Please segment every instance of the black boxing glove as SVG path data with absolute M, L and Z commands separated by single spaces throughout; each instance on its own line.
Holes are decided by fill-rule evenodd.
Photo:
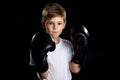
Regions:
M 43 30 L 40 32 L 35 34 L 32 39 L 31 47 L 31 51 L 32 57 L 34 61 L 37 71 L 37 72 L 42 73 L 48 70 L 47 55 L 48 52 L 50 51 L 54 51 L 55 49 L 55 44 L 52 40 L 52 39 L 49 34 L 48 34 Z
M 73 45 L 75 55 L 74 53 L 72 60 L 74 63 L 83 65 L 84 57 L 85 53 L 85 49 L 87 45 L 88 41 L 89 34 L 87 29 L 83 26 L 80 26 L 80 27 L 76 29 L 74 28 L 72 28 L 71 33 L 71 38 L 70 39 Z

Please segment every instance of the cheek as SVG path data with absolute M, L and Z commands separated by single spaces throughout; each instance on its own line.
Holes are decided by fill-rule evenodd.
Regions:
M 51 27 L 47 27 L 46 29 L 47 33 L 51 34 L 52 30 L 52 28 Z

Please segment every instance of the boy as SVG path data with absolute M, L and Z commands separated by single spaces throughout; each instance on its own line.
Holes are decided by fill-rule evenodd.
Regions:
M 66 25 L 66 12 L 64 8 L 60 5 L 56 3 L 49 3 L 51 4 L 47 4 L 43 9 L 42 14 L 42 20 L 41 22 L 44 29 L 46 33 L 43 34 L 48 35 L 50 36 L 44 36 L 40 38 L 45 38 L 40 41 L 44 41 L 43 42 L 39 44 L 42 45 L 46 45 L 45 48 L 46 49 L 42 49 L 42 52 L 40 56 L 41 56 L 38 63 L 40 62 L 40 64 L 36 65 L 39 71 L 38 72 L 39 75 L 42 80 L 72 80 L 72 77 L 71 72 L 76 73 L 80 72 L 81 67 L 80 66 L 79 62 L 79 58 L 77 58 L 78 54 L 77 56 L 75 52 L 74 54 L 74 51 L 73 46 L 74 47 L 71 42 L 60 37 L 60 36 Z M 37 45 L 33 46 L 32 53 L 34 55 L 36 49 L 33 48 L 38 46 L 35 46 Z M 33 58 L 35 61 L 36 64 L 37 62 L 38 61 L 34 59 L 37 58 L 33 56 Z M 34 41 L 38 38 L 34 38 L 33 42 L 36 42 Z M 43 47 L 41 45 L 41 48 L 43 48 Z M 49 41 L 47 40 L 48 38 L 49 40 Z

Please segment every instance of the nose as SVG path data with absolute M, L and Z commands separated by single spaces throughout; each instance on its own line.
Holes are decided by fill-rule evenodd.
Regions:
M 57 29 L 57 24 L 54 24 L 53 27 L 53 29 Z

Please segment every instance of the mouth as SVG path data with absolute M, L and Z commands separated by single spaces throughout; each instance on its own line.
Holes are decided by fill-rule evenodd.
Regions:
M 54 34 L 59 33 L 57 31 L 53 31 L 55 32 L 51 32 Z

